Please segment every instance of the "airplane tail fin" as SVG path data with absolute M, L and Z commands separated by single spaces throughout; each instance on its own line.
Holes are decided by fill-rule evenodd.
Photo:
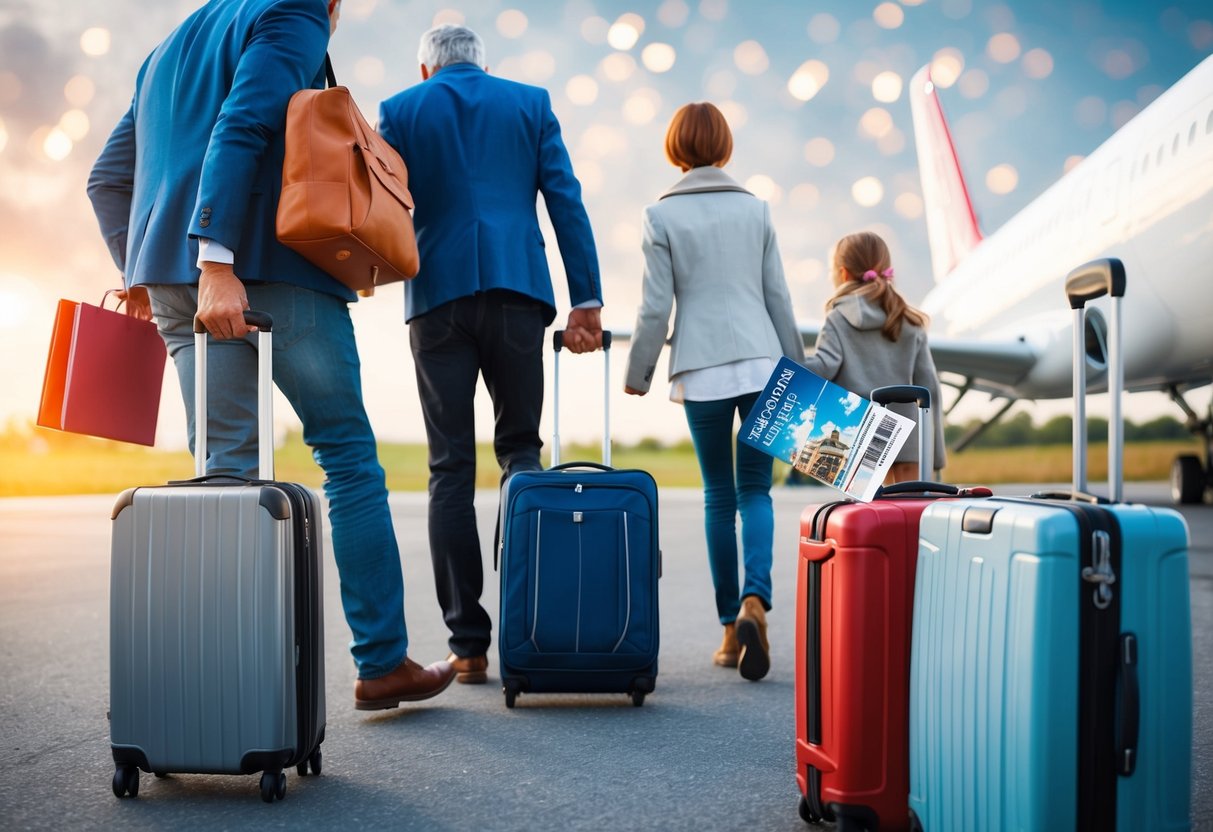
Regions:
M 982 236 L 946 120 L 937 96 L 928 65 L 920 69 L 912 78 L 909 92 L 933 270 L 936 282 L 942 281 L 962 259 L 980 243 Z

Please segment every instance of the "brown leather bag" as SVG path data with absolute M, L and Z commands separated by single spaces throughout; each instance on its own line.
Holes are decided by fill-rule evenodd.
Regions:
M 413 201 L 407 185 L 407 167 L 397 152 L 368 125 L 345 86 L 338 86 L 326 55 L 327 90 L 306 89 L 293 94 L 287 111 L 282 190 L 276 220 L 277 239 L 353 290 L 371 295 L 375 286 L 410 279 L 418 273 L 419 259 L 411 213 Z

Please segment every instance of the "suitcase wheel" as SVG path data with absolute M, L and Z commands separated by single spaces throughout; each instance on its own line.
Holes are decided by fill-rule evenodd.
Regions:
M 633 707 L 642 707 L 646 695 L 644 691 L 634 690 L 630 693 Z
M 313 775 L 320 775 L 322 768 L 322 756 L 320 748 L 318 746 L 307 759 L 297 765 L 296 769 L 298 776 L 307 776 L 310 765 L 310 770 Z
M 503 689 L 506 707 L 510 709 L 515 708 L 516 699 L 521 690 L 521 683 L 513 679 L 507 679 L 503 681 Z
M 116 765 L 112 785 L 112 789 L 115 796 L 121 798 L 128 795 L 133 798 L 137 796 L 139 789 L 139 771 L 136 766 L 128 764 Z
M 286 774 L 281 771 L 275 772 L 267 771 L 262 774 L 260 785 L 261 798 L 264 802 L 271 803 L 276 799 L 281 800 L 285 798 L 286 790 Z
M 807 797 L 802 795 L 799 802 L 798 809 L 800 817 L 807 823 L 818 824 L 821 822 L 822 818 L 814 812 Z

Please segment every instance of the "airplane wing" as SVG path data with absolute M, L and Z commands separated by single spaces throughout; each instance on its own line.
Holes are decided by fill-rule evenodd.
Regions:
M 1036 351 L 1022 340 L 992 341 L 964 340 L 930 336 L 929 344 L 938 372 L 962 376 L 970 388 L 1001 393 L 1021 380 L 1039 360 Z M 822 326 L 820 322 L 802 323 L 798 326 L 806 348 L 810 350 L 814 347 Z M 612 343 L 618 344 L 630 341 L 631 329 L 612 329 Z

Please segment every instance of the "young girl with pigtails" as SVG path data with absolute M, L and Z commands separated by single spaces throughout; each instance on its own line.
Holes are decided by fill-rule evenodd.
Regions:
M 879 235 L 865 231 L 844 236 L 834 246 L 830 266 L 835 287 L 834 295 L 826 302 L 826 318 L 816 343 L 816 352 L 803 363 L 810 371 L 866 398 L 872 389 L 886 385 L 913 384 L 930 389 L 935 432 L 933 470 L 943 469 L 946 460 L 941 413 L 940 385 L 926 337 L 927 315 L 908 305 L 893 285 L 894 272 L 888 247 Z M 885 482 L 897 482 L 918 479 L 917 441 L 904 444 Z M 916 421 L 915 405 L 891 405 L 892 409 Z

